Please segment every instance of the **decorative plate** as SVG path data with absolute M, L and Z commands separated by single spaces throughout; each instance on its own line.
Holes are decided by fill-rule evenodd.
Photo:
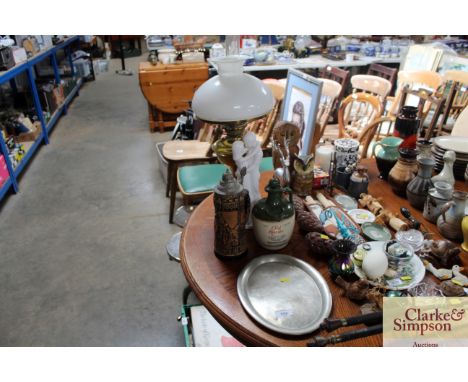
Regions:
M 358 206 L 356 199 L 350 196 L 343 194 L 339 194 L 334 197 L 334 200 L 346 211 L 352 210 L 357 208 Z
M 359 224 L 368 223 L 374 222 L 376 218 L 374 214 L 373 214 L 369 211 L 362 209 L 355 209 L 348 211 L 348 213 L 355 222 Z
M 385 287 L 392 290 L 406 290 L 418 284 L 423 280 L 426 270 L 422 261 L 417 255 L 414 255 L 409 263 L 400 274 L 393 278 L 382 278 L 382 282 L 372 280 L 368 280 L 370 285 L 375 286 Z M 371 251 L 379 250 L 384 251 L 384 247 L 385 241 L 373 241 L 364 244 L 371 246 Z M 362 279 L 367 279 L 366 275 L 360 266 L 359 268 L 355 263 L 354 269 L 357 276 Z M 362 243 L 358 248 L 358 249 L 362 248 Z
M 392 239 L 392 235 L 388 228 L 374 222 L 371 222 L 362 224 L 361 228 L 363 233 L 365 237 L 372 241 L 388 241 Z

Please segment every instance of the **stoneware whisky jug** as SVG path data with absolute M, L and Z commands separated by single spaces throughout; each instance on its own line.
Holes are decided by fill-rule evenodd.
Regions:
M 254 234 L 257 241 L 262 247 L 271 250 L 277 250 L 283 248 L 288 244 L 293 232 L 295 221 L 295 213 L 292 201 L 292 191 L 288 188 L 281 187 L 279 181 L 275 178 L 270 180 L 265 190 L 268 194 L 267 198 L 263 198 L 256 203 L 252 211 Z M 283 197 L 284 192 L 289 193 L 289 200 Z
M 463 235 L 461 223 L 465 215 L 465 205 L 467 196 L 467 192 L 458 191 L 453 192 L 453 200 L 447 203 L 442 207 L 440 216 L 437 221 L 437 226 L 440 233 L 446 238 L 450 240 L 459 241 L 463 241 Z

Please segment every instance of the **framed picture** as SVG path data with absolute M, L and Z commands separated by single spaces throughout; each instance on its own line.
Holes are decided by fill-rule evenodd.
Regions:
M 281 115 L 281 120 L 295 123 L 301 128 L 301 140 L 300 155 L 309 154 L 312 148 L 310 148 L 314 133 L 318 107 L 321 95 L 322 85 L 321 81 L 301 71 L 289 68 L 288 72 L 287 81 Z

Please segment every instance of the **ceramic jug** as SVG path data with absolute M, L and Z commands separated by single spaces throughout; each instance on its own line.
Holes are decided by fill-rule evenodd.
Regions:
M 396 119 L 395 124 L 394 135 L 403 139 L 403 141 L 399 147 L 406 148 L 416 148 L 417 132 L 419 128 L 420 122 L 420 118 L 417 117 L 418 112 L 418 108 L 413 106 L 403 106 L 401 110 Z
M 374 145 L 372 152 L 376 159 L 377 166 L 380 173 L 380 177 L 387 180 L 388 174 L 393 167 L 397 161 L 399 156 L 398 150 L 399 146 L 403 140 L 397 137 L 386 137 Z M 376 148 L 381 146 L 381 148 L 376 154 Z
M 293 232 L 295 221 L 295 213 L 292 201 L 292 191 L 288 188 L 284 188 L 280 186 L 279 180 L 274 178 L 270 180 L 265 190 L 268 194 L 267 198 L 263 198 L 256 203 L 252 211 L 254 234 L 257 241 L 262 247 L 271 250 L 277 250 L 283 248 L 288 244 Z M 289 193 L 289 200 L 284 198 L 283 195 L 285 192 Z
M 416 146 L 419 153 L 417 157 L 417 159 L 428 158 L 433 158 L 431 148 L 432 150 L 432 143 L 429 141 L 421 139 L 417 141 Z
M 453 200 L 442 206 L 441 213 L 437 221 L 437 226 L 440 233 L 446 238 L 450 240 L 459 241 L 463 241 L 463 235 L 461 223 L 465 215 L 465 208 L 467 193 L 460 191 L 455 191 L 453 194 Z
M 390 171 L 388 175 L 388 181 L 393 191 L 398 195 L 405 197 L 406 195 L 406 189 L 409 182 L 415 178 L 418 168 L 416 157 L 418 152 L 415 149 L 401 148 L 399 150 L 399 157 L 397 162 L 393 168 Z
M 422 158 L 418 160 L 419 168 L 418 174 L 413 180 L 408 183 L 406 191 L 407 198 L 411 206 L 412 206 L 420 210 L 423 210 L 425 202 L 429 188 L 433 187 L 433 184 L 431 180 L 432 172 L 435 162 L 432 158 Z
M 437 175 L 431 178 L 433 182 L 442 181 L 446 182 L 452 185 L 453 188 L 455 181 L 453 167 L 454 163 L 456 159 L 456 155 L 454 151 L 448 151 L 444 152 L 443 158 L 444 162 L 444 166 L 441 172 Z
M 451 185 L 445 182 L 435 182 L 434 187 L 429 189 L 425 204 L 424 209 L 423 215 L 425 219 L 435 224 L 437 220 L 441 213 L 441 209 L 443 205 L 452 200 L 453 189 Z

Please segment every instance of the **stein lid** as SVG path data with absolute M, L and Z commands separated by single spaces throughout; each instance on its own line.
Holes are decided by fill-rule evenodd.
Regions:
M 220 182 L 214 189 L 214 192 L 221 195 L 235 195 L 243 191 L 243 187 L 237 180 L 229 170 L 225 170 L 227 171 L 224 173 Z

